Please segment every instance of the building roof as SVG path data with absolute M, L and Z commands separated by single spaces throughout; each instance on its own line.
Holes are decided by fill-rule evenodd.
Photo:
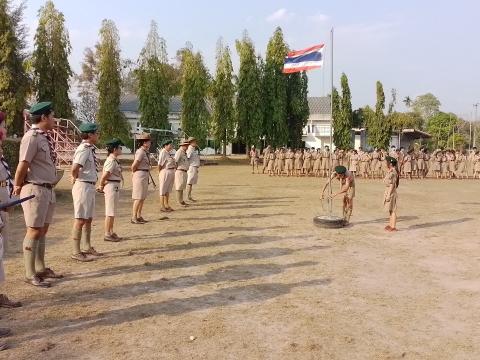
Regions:
M 310 113 L 311 114 L 326 114 L 330 115 L 330 98 L 325 96 L 323 97 L 308 97 L 308 102 Z
M 125 112 L 130 112 L 139 113 L 139 100 L 136 94 L 123 94 L 120 99 L 120 111 Z M 170 99 L 169 104 L 169 113 L 181 113 L 182 108 L 182 104 L 180 96 L 175 96 Z
M 415 138 L 431 138 L 432 136 L 432 135 L 426 132 L 420 130 L 414 129 L 403 129 L 402 132 L 402 134 L 408 134 Z
M 330 101 L 329 97 L 308 97 L 308 102 L 310 114 L 330 114 Z M 120 111 L 124 112 L 128 112 L 139 113 L 139 100 L 136 94 L 125 94 L 121 96 L 120 103 Z M 181 113 L 182 109 L 182 102 L 180 96 L 175 96 L 170 99 L 169 106 L 169 113 Z

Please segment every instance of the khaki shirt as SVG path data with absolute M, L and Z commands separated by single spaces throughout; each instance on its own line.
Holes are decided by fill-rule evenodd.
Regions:
M 29 162 L 29 168 L 26 176 L 25 181 L 38 184 L 53 184 L 57 181 L 55 165 L 51 157 L 49 143 L 45 134 L 41 134 L 35 130 L 37 128 L 33 128 L 25 133 L 21 141 L 19 156 L 19 162 L 24 161 Z
M 175 167 L 175 160 L 171 154 L 164 149 L 163 148 L 160 152 L 158 164 L 162 169 L 174 169 Z
M 73 160 L 73 164 L 79 164 L 81 167 L 78 174 L 78 180 L 81 181 L 96 182 L 98 178 L 94 155 L 93 152 L 95 148 L 94 146 L 86 142 L 82 142 L 77 148 L 75 152 Z
M 190 145 L 187 150 L 186 154 L 191 166 L 196 167 L 200 167 L 200 157 L 198 152 L 196 148 Z M 257 159 L 258 157 L 258 153 L 255 149 L 256 157 Z
M 189 163 L 186 152 L 181 148 L 180 148 L 176 151 L 175 156 L 175 161 L 177 165 L 177 169 L 182 170 L 188 170 L 189 166 Z
M 140 148 L 136 151 L 134 161 L 138 161 L 139 163 L 137 170 L 150 170 L 151 166 L 150 162 L 149 155 L 143 148 Z
M 108 173 L 109 171 L 110 175 L 107 180 L 121 181 L 123 179 L 122 176 L 122 169 L 118 159 L 111 155 L 109 155 L 106 160 L 104 164 L 103 171 Z

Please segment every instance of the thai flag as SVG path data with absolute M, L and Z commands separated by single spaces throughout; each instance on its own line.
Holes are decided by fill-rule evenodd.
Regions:
M 324 44 L 320 44 L 308 48 L 303 50 L 293 51 L 289 52 L 286 57 L 284 64 L 283 73 L 292 73 L 310 70 L 314 69 L 319 68 L 323 65 L 323 58 Z

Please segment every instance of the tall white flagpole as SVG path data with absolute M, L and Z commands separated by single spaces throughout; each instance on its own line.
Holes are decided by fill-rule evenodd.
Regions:
M 329 177 L 329 191 L 330 197 L 332 194 L 332 182 L 331 175 L 333 171 L 332 166 L 332 162 L 333 140 L 333 96 L 334 84 L 333 61 L 333 36 L 334 30 L 332 26 L 331 33 L 330 43 L 331 49 L 330 47 L 331 61 L 331 77 L 330 106 L 330 113 L 331 117 L 330 124 L 330 144 L 329 165 L 330 171 L 328 175 Z M 330 198 L 329 207 L 329 215 L 332 216 L 332 209 L 333 199 Z

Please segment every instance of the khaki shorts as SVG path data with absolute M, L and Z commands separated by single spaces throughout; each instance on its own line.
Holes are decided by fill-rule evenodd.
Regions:
M 384 207 L 385 211 L 390 212 L 388 213 L 395 212 L 396 212 L 397 208 L 397 194 L 398 193 L 394 192 L 391 194 L 390 201 L 387 201 L 386 196 L 386 194 L 385 193 L 384 200 Z
M 27 227 L 38 228 L 44 227 L 46 223 L 51 225 L 55 208 L 56 198 L 54 189 L 50 189 L 32 184 L 25 184 L 22 188 L 20 196 L 21 198 L 26 197 L 31 195 L 35 195 L 35 198 L 22 203 L 23 212 L 24 212 L 25 223 Z
M 95 185 L 88 183 L 82 182 L 77 180 L 74 184 L 72 190 L 72 194 L 74 209 L 74 219 L 90 219 L 94 217 L 95 203 L 95 196 L 96 192 Z
M 173 169 L 162 169 L 159 174 L 159 192 L 161 196 L 164 196 L 170 193 L 171 193 L 172 190 L 175 177 L 175 170 Z
M 184 190 L 186 189 L 187 179 L 187 172 L 179 170 L 176 170 L 175 173 L 175 189 L 178 191 Z
M 111 217 L 115 217 L 118 208 L 120 195 L 120 183 L 112 182 L 107 182 L 104 188 L 105 204 L 105 216 Z
M 258 165 L 259 159 L 255 157 L 254 159 L 253 156 L 250 160 L 250 165 Z
M 132 199 L 137 200 L 145 200 L 147 196 L 148 192 L 149 172 L 145 171 L 137 171 L 133 173 L 132 178 Z
M 199 169 L 198 167 L 190 166 L 188 171 L 187 174 L 187 184 L 190 185 L 196 185 L 198 182 L 198 177 Z

